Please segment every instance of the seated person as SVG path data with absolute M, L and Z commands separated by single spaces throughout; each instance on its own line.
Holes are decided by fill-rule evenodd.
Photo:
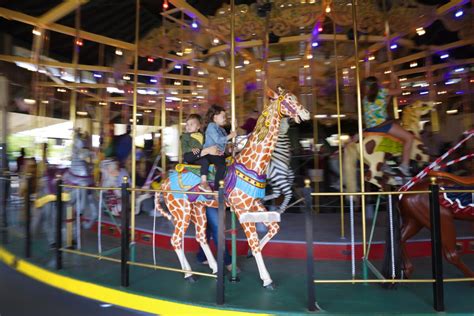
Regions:
M 217 105 L 212 105 L 209 109 L 206 115 L 207 120 L 206 137 L 203 148 L 206 149 L 215 145 L 221 153 L 224 153 L 228 141 L 237 136 L 236 132 L 232 131 L 228 135 L 224 127 L 227 121 L 227 118 L 225 109 Z M 214 188 L 218 190 L 220 180 L 223 180 L 225 175 L 226 167 L 225 157 L 222 155 L 214 155 L 210 154 L 207 158 L 215 166 L 216 172 L 214 183 Z
M 386 133 L 399 139 L 403 142 L 402 164 L 398 168 L 404 176 L 409 177 L 410 175 L 409 167 L 411 148 L 413 143 L 414 137 L 413 135 L 404 129 L 397 123 L 389 119 L 387 108 L 387 104 L 389 104 L 389 94 L 387 90 L 379 86 L 377 78 L 372 76 L 365 79 L 364 84 L 364 91 L 363 106 L 365 122 L 366 132 L 379 132 Z
M 199 189 L 204 192 L 211 192 L 212 190 L 207 182 L 207 178 L 209 170 L 210 160 L 208 159 L 208 155 L 212 155 L 219 156 L 220 153 L 216 146 L 211 146 L 207 148 L 203 149 L 204 137 L 203 133 L 200 131 L 202 118 L 197 114 L 192 114 L 187 118 L 185 128 L 186 132 L 181 135 L 181 147 L 183 155 L 183 161 L 188 164 L 193 164 L 200 165 L 201 182 L 199 186 Z

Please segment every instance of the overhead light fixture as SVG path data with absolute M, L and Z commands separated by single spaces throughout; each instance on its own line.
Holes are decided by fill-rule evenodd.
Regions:
M 425 33 L 426 35 L 426 32 L 423 27 L 420 27 L 416 29 L 416 33 L 420 36 L 424 35 Z
M 217 38 L 214 38 L 213 41 L 214 44 L 219 44 L 220 42 L 221 41 Z
M 307 56 L 306 54 L 306 59 L 310 60 L 311 58 L 312 60 L 313 56 L 312 54 L 308 54 Z
M 448 110 L 447 109 L 446 114 L 457 114 L 458 112 L 458 110 L 456 109 L 452 109 L 454 110 Z
M 411 64 L 410 62 L 410 67 L 413 68 L 418 66 L 418 63 L 416 62 L 412 62 Z
M 124 55 L 123 54 L 122 50 L 118 49 L 116 49 L 115 52 L 116 55 L 120 56 Z
M 449 54 L 447 53 L 443 54 L 440 56 L 440 59 L 445 59 L 449 57 Z
M 243 64 L 246 65 L 250 64 L 250 61 L 249 60 L 245 60 L 244 59 Z
M 128 75 L 124 75 L 123 78 L 123 80 L 131 80 L 131 77 Z
M 314 47 L 318 47 L 319 45 L 319 43 L 317 42 L 312 42 L 311 46 Z
M 386 70 L 388 71 L 384 71 L 384 74 L 389 74 L 393 71 L 390 70 Z
M 32 32 L 33 34 L 37 36 L 41 36 L 41 32 L 37 29 L 33 29 Z
M 323 118 L 327 118 L 329 116 L 325 114 L 317 114 L 313 116 L 315 117 L 313 118 L 319 118 L 319 119 Z
M 398 45 L 396 44 L 392 44 L 390 47 L 391 50 L 394 50 L 398 48 Z
M 198 73 L 197 74 L 201 76 L 204 75 L 204 71 L 200 71 L 202 70 L 198 71 Z
M 84 111 L 77 111 L 77 115 L 83 116 L 87 116 L 88 113 Z
M 329 5 L 328 5 L 325 10 L 326 13 L 330 13 L 331 11 L 331 9 Z
M 375 56 L 372 55 L 368 57 L 369 62 L 370 61 L 375 60 Z
M 153 78 L 151 78 L 150 81 L 150 83 L 157 83 L 157 79 Z
M 153 63 L 154 61 L 155 60 L 151 57 L 148 57 L 147 60 L 149 63 Z
M 195 21 L 193 21 L 191 25 L 191 26 L 193 29 L 197 29 L 198 27 L 198 23 Z
M 464 13 L 462 9 L 460 9 L 455 12 L 455 17 L 458 18 L 462 16 L 463 16 Z

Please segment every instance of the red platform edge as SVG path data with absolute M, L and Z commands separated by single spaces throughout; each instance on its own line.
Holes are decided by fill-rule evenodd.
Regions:
M 279 258 L 294 259 L 306 259 L 306 243 L 301 241 L 291 241 L 271 240 L 265 247 L 263 251 L 264 256 Z M 314 242 L 314 260 L 351 260 L 351 245 L 349 240 L 338 242 Z M 431 240 L 415 240 L 407 243 L 407 251 L 411 257 L 422 257 L 431 256 Z M 474 237 L 467 237 L 457 239 L 457 249 L 460 254 L 474 254 Z M 143 229 L 135 228 L 135 242 L 146 245 L 152 245 L 152 232 Z M 155 236 L 155 243 L 156 247 L 164 249 L 172 250 L 170 242 L 171 235 L 157 233 Z M 385 242 L 378 242 L 372 244 L 370 251 L 369 259 L 383 259 Z M 118 238 L 120 237 L 120 232 L 112 223 L 102 223 L 102 234 Z M 200 247 L 193 236 L 186 236 L 184 244 L 185 246 L 185 251 L 194 252 Z M 247 255 L 248 249 L 248 244 L 246 240 L 242 239 L 237 239 L 237 255 L 242 256 Z M 355 258 L 358 259 L 362 258 L 363 252 L 362 242 L 355 243 Z M 229 248 L 231 243 L 230 238 L 226 238 L 226 242 Z M 96 223 L 92 229 L 97 233 L 98 224 Z M 213 242 L 211 248 L 215 250 Z

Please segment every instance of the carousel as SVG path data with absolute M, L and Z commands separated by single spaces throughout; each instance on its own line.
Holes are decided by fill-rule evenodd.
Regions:
M 45 284 L 76 295 L 141 312 L 157 314 L 348 314 L 469 313 L 473 311 L 474 253 L 474 124 L 473 120 L 474 46 L 474 10 L 471 1 L 391 0 L 212 0 L 35 1 L 0 3 L 2 49 L 0 56 L 1 169 L 0 182 L 0 261 L 15 270 Z

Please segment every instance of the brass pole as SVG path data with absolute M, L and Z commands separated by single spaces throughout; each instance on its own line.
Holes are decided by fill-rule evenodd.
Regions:
M 166 108 L 165 93 L 163 89 L 163 95 L 161 101 L 161 128 L 160 132 L 161 152 L 161 165 L 163 177 L 166 172 L 166 154 L 164 138 L 164 132 L 166 125 Z
M 313 141 L 315 153 L 317 153 L 317 147 L 319 136 L 318 123 L 318 119 L 315 117 L 318 113 L 318 109 L 316 88 L 315 88 L 310 81 L 310 85 L 308 90 L 305 91 L 311 92 L 311 96 L 307 100 L 312 103 L 313 115 Z M 320 197 L 315 195 L 314 200 L 314 205 L 317 207 L 315 212 L 320 213 Z M 320 187 L 319 185 L 320 179 L 316 176 L 314 183 L 314 192 L 320 192 Z M 315 172 L 319 170 L 319 156 L 315 154 L 314 164 L 314 168 Z M 308 68 L 309 74 L 313 74 L 312 70 L 314 66 L 314 62 L 315 58 L 310 61 L 310 68 Z M 304 72 L 305 81 L 308 74 Z
M 182 125 L 183 121 L 183 100 L 182 102 L 183 97 L 180 97 L 178 119 L 178 134 L 181 135 L 183 134 L 183 129 Z M 181 12 L 181 23 L 182 23 L 180 27 L 181 45 L 181 52 L 185 51 L 184 50 L 183 40 L 184 40 L 183 26 L 184 22 L 184 14 L 182 10 Z M 181 146 L 178 146 L 178 163 L 182 163 L 183 159 L 182 155 L 183 155 L 181 148 Z M 181 65 L 180 74 L 182 77 L 183 73 L 183 65 Z
M 132 132 L 132 149 L 131 186 L 132 189 L 135 189 L 136 185 L 136 146 L 135 141 L 136 135 L 136 131 L 137 123 L 136 125 L 137 113 L 137 93 L 138 71 L 138 61 L 139 39 L 139 30 L 140 4 L 140 0 L 136 0 L 136 10 L 135 33 L 135 41 L 134 64 L 134 84 L 133 97 Z M 130 237 L 132 242 L 136 241 L 135 240 L 135 191 L 132 190 L 131 195 L 131 233 Z
M 393 63 L 393 58 L 392 53 L 390 47 L 391 46 L 390 39 L 390 28 L 388 16 L 388 12 L 386 6 L 386 0 L 383 0 L 384 19 L 385 29 L 385 42 L 389 67 L 391 82 L 391 88 L 396 88 L 400 87 L 398 78 L 395 74 Z M 399 119 L 398 106 L 398 100 L 397 96 L 392 96 L 393 108 L 393 116 L 395 119 Z
M 235 0 L 230 0 L 231 10 L 231 48 L 230 53 L 231 61 L 230 65 L 231 69 L 231 118 L 231 126 L 233 132 L 237 129 L 235 120 L 236 116 L 235 109 L 235 100 L 236 102 L 235 93 Z M 236 266 L 237 251 L 236 244 L 236 234 L 232 232 L 232 237 L 231 241 L 232 245 L 232 262 L 231 281 L 238 281 L 237 275 Z M 231 227 L 233 232 L 237 231 L 236 230 L 236 216 L 234 212 L 231 213 Z M 233 148 L 233 153 L 235 153 L 235 148 Z M 265 97 L 265 89 L 263 94 Z
M 268 64 L 269 42 L 269 34 L 270 12 L 266 13 L 265 23 L 265 27 L 263 41 L 263 76 L 262 81 L 263 79 L 263 85 L 262 102 L 263 108 L 266 108 L 268 101 L 267 95 L 268 85 Z
M 356 68 L 356 79 L 357 101 L 358 123 L 359 144 L 359 148 L 360 185 L 361 192 L 365 192 L 364 173 L 364 148 L 363 144 L 362 109 L 361 88 L 360 83 L 360 67 L 357 59 L 355 64 Z M 354 32 L 354 47 L 356 54 L 358 51 L 357 13 L 358 0 L 351 0 L 352 4 L 353 34 Z M 366 225 L 365 200 L 365 196 L 361 196 L 362 217 L 363 249 L 363 256 L 367 255 L 366 254 Z
M 75 12 L 75 38 L 73 46 L 73 62 L 72 60 L 73 66 L 73 79 L 75 83 L 78 82 L 78 72 L 77 67 L 78 63 L 80 46 L 77 44 L 80 39 L 80 21 L 81 17 L 80 12 L 80 5 Z M 73 124 L 73 130 L 76 126 L 76 116 L 77 94 L 77 89 L 72 89 L 70 99 L 70 120 Z
M 434 88 L 433 81 L 432 60 L 431 55 L 426 56 L 427 76 L 427 80 L 429 84 L 430 88 L 429 89 L 429 100 L 432 101 L 436 98 L 436 91 Z M 432 132 L 437 133 L 440 131 L 438 113 L 436 106 L 432 112 L 431 110 L 430 117 L 431 115 Z
M 336 98 L 337 119 L 338 139 L 338 154 L 339 162 L 340 192 L 343 193 L 343 177 L 342 154 L 341 129 L 340 104 L 339 82 L 338 77 L 338 56 L 336 36 L 336 25 L 333 19 L 334 47 L 334 51 L 335 59 L 334 57 L 335 69 Z M 340 207 L 341 229 L 341 238 L 345 238 L 344 223 L 344 198 L 341 194 L 340 199 Z

